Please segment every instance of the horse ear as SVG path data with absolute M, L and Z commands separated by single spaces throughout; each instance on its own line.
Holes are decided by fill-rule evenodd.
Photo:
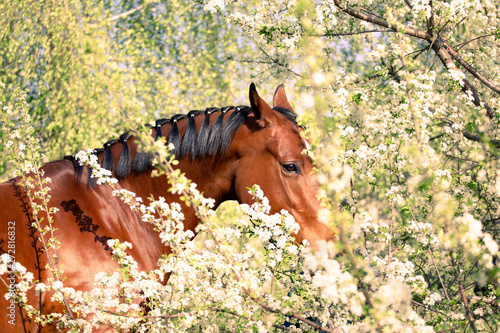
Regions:
M 273 110 L 271 108 L 259 95 L 257 91 L 254 83 L 250 83 L 249 96 L 252 111 L 255 117 L 258 121 L 263 123 L 263 125 L 267 125 L 273 122 L 276 117 Z
M 293 111 L 293 109 L 289 103 L 285 93 L 284 85 L 280 84 L 276 89 L 274 94 L 273 101 L 273 108 L 275 107 L 279 107 L 284 108 L 288 110 Z

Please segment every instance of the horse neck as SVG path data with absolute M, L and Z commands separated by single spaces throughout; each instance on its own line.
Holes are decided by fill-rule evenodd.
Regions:
M 179 160 L 179 164 L 175 167 L 185 174 L 188 179 L 197 184 L 197 189 L 207 198 L 211 198 L 215 200 L 215 207 L 227 200 L 234 200 L 235 196 L 232 193 L 232 167 L 236 158 L 229 152 L 219 155 L 193 159 L 189 156 L 185 156 Z M 146 199 L 152 196 L 155 198 L 164 197 L 167 201 L 171 202 L 175 201 L 179 202 L 179 197 L 171 194 L 168 190 L 171 187 L 166 176 L 156 177 L 151 177 L 151 169 L 146 172 L 137 174 L 133 170 L 129 176 L 119 182 L 120 186 L 129 190 Z M 129 146 L 130 153 L 133 161 L 137 153 L 137 148 L 132 136 Z M 121 147 L 118 143 L 113 149 L 113 154 L 116 166 L 118 161 Z M 184 121 L 179 121 L 179 130 L 182 137 L 186 128 L 187 119 L 183 119 Z M 168 137 L 171 125 L 166 123 L 162 128 L 162 133 L 164 137 Z
M 231 159 L 227 159 L 223 157 L 218 157 L 222 160 L 217 163 L 210 159 L 206 159 L 201 161 L 191 161 L 189 157 L 184 157 L 175 168 L 180 170 L 185 174 L 188 179 L 197 184 L 197 189 L 201 192 L 205 198 L 211 198 L 215 200 L 215 207 L 218 207 L 223 201 L 235 199 L 234 195 L 231 194 L 232 184 L 232 177 L 230 173 L 231 165 Z M 162 196 L 169 202 L 180 202 L 179 196 L 171 194 L 168 190 L 172 187 L 168 182 L 167 176 L 151 177 L 151 171 L 141 174 L 132 174 L 124 180 L 119 182 L 120 186 L 133 192 L 145 199 L 151 197 L 157 199 Z

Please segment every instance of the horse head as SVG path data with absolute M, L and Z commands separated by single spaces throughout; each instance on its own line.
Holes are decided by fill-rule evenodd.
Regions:
M 317 196 L 319 187 L 313 171 L 314 165 L 310 156 L 305 153 L 308 146 L 307 142 L 301 136 L 301 129 L 294 121 L 295 115 L 285 93 L 283 85 L 278 86 L 274 95 L 272 108 L 260 97 L 253 82 L 248 90 L 252 113 L 246 119 L 245 124 L 236 134 L 230 148 L 238 157 L 237 166 L 234 170 L 233 186 L 235 198 L 241 203 L 252 203 L 252 196 L 247 189 L 258 183 L 271 204 L 271 214 L 285 209 L 292 215 L 300 226 L 300 230 L 295 236 L 298 244 L 306 238 L 314 247 L 317 240 L 330 240 L 334 236 L 327 226 L 319 220 L 320 203 Z

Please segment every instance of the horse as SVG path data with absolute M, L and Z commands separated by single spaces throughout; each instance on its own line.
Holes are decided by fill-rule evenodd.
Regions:
M 179 163 L 176 167 L 195 183 L 204 196 L 215 200 L 215 208 L 227 199 L 250 204 L 254 201 L 247 189 L 257 183 L 268 197 L 273 213 L 286 209 L 300 225 L 300 230 L 294 235 L 297 243 L 307 240 L 313 245 L 318 241 L 332 239 L 333 233 L 318 218 L 320 203 L 317 197 L 318 185 L 312 173 L 314 165 L 310 157 L 303 153 L 307 145 L 296 122 L 296 116 L 287 98 L 282 84 L 275 89 L 272 108 L 261 98 L 252 82 L 249 89 L 250 106 L 214 108 L 175 115 L 168 119 L 158 119 L 150 134 L 156 138 L 165 137 Z M 169 248 L 162 244 L 153 226 L 142 221 L 138 213 L 132 211 L 119 199 L 113 196 L 109 186 L 95 184 L 88 167 L 82 167 L 72 156 L 61 160 L 47 163 L 42 168 L 46 176 L 52 179 L 49 206 L 59 208 L 54 217 L 54 223 L 61 246 L 59 264 L 63 267 L 65 279 L 64 284 L 77 290 L 87 291 L 92 289 L 94 276 L 99 272 L 110 272 L 117 269 L 105 242 L 110 239 L 117 239 L 134 245 L 128 252 L 138 262 L 140 270 L 150 271 L 157 268 L 157 261 L 163 254 L 169 254 Z M 183 204 L 178 196 L 168 192 L 168 181 L 166 176 L 151 178 L 153 168 L 150 155 L 140 151 L 134 136 L 126 133 L 117 139 L 106 142 L 102 148 L 94 150 L 102 167 L 109 170 L 119 181 L 115 187 L 134 192 L 142 198 L 163 196 L 167 202 L 180 202 L 185 216 L 184 227 L 194 232 L 199 220 L 192 209 Z M 37 233 L 32 226 L 32 210 L 17 179 L 12 179 L 0 185 L 0 253 L 7 253 L 9 231 L 15 230 L 15 248 L 9 253 L 41 282 L 47 281 L 51 274 L 45 269 L 47 262 Z M 11 304 L 5 299 L 6 287 L 2 285 L 0 301 L 0 332 L 37 332 L 54 330 L 56 326 L 38 327 L 34 320 L 29 318 L 21 307 L 16 306 L 14 325 L 9 320 L 7 309 Z M 62 312 L 63 305 L 51 301 L 47 292 L 36 295 L 34 291 L 28 294 L 28 303 L 43 313 Z

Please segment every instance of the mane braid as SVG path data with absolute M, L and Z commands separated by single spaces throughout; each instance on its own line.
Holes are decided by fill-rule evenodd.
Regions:
M 112 172 L 113 172 L 114 164 L 114 158 L 111 148 L 112 147 L 110 146 L 119 141 L 115 139 L 113 140 L 107 141 L 104 145 L 104 156 L 102 164 L 102 168 L 103 168 Z
M 161 119 L 156 120 L 155 125 L 156 130 L 154 140 L 156 141 L 159 139 L 157 138 L 163 137 L 163 134 L 161 130 L 162 125 L 163 125 L 166 123 L 170 122 L 170 119 L 163 118 Z
M 225 152 L 228 148 L 230 144 L 234 132 L 235 135 L 241 126 L 245 121 L 246 117 L 252 112 L 251 108 L 247 106 L 238 106 L 234 112 L 230 116 L 225 123 L 223 129 L 219 147 L 218 152 L 221 153 Z
M 131 168 L 134 172 L 138 173 L 142 173 L 146 171 L 150 168 L 152 167 L 152 156 L 148 153 L 140 151 L 137 151 L 134 157 Z
M 217 153 L 220 145 L 220 140 L 222 133 L 223 123 L 225 114 L 231 109 L 235 107 L 230 106 L 232 107 L 225 107 L 221 109 L 221 113 L 216 120 L 211 129 L 208 142 L 208 149 L 205 155 L 213 155 Z
M 181 142 L 181 138 L 179 130 L 177 125 L 177 121 L 180 119 L 187 117 L 186 115 L 182 114 L 179 114 L 172 116 L 171 121 L 172 125 L 167 142 L 168 145 L 173 143 L 174 147 L 174 149 L 170 152 L 176 156 L 178 156 L 180 150 Z
M 131 168 L 131 157 L 130 152 L 127 141 L 132 135 L 125 133 L 120 136 L 119 140 L 123 145 L 118 162 L 116 168 L 116 175 L 119 180 L 123 180 L 127 176 L 129 175 Z
M 273 110 L 278 112 L 285 116 L 285 117 L 291 121 L 296 125 L 297 125 L 296 121 L 297 115 L 296 113 L 292 111 L 285 108 L 279 107 L 274 107 Z
M 208 151 L 209 143 L 210 130 L 211 120 L 211 114 L 215 112 L 220 111 L 220 109 L 214 108 L 209 108 L 205 110 L 205 117 L 203 122 L 199 130 L 196 138 L 195 149 L 195 156 L 201 157 L 201 158 L 205 157 Z
M 67 160 L 72 162 L 73 170 L 74 168 L 74 173 L 76 177 L 78 183 L 81 181 L 83 169 L 83 166 L 76 160 L 74 155 L 67 155 L 62 158 L 65 160 Z
M 195 117 L 204 111 L 192 110 L 188 114 L 189 121 L 183 136 L 181 144 L 180 151 L 178 156 L 175 156 L 179 159 L 185 156 L 190 155 L 193 160 L 195 156 L 195 148 L 197 133 Z

